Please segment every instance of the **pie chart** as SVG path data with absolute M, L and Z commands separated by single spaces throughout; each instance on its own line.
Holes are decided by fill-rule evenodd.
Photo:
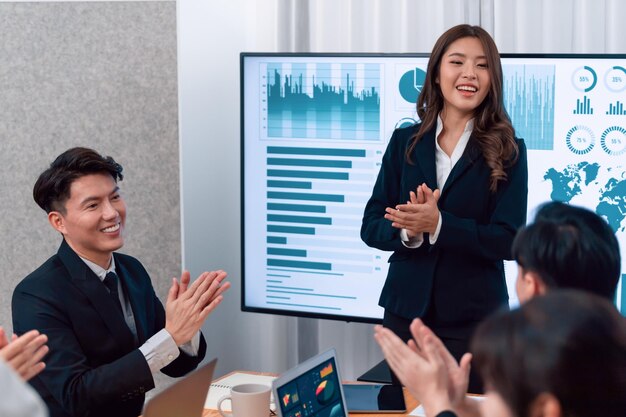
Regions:
M 415 104 L 423 87 L 426 76 L 426 72 L 419 68 L 413 69 L 404 73 L 399 82 L 399 92 L 403 99 L 410 103 Z
M 317 401 L 324 406 L 333 400 L 335 389 L 335 385 L 332 380 L 323 380 L 317 387 L 315 393 Z

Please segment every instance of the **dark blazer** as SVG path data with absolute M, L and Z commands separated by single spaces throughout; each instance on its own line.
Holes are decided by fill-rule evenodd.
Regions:
M 390 264 L 388 275 L 378 304 L 393 314 L 410 319 L 423 316 L 432 302 L 439 319 L 444 325 L 478 321 L 508 301 L 503 265 L 503 259 L 511 259 L 511 244 L 518 228 L 525 224 L 527 208 L 527 156 L 523 140 L 518 140 L 519 154 L 516 164 L 506 170 L 509 180 L 500 183 L 496 193 L 490 193 L 489 186 L 490 170 L 473 138 L 470 139 L 463 155 L 453 168 L 443 188 L 438 204 L 442 217 L 442 226 L 436 244 L 430 245 L 427 234 L 423 244 L 418 249 L 409 249 L 402 245 L 398 229 L 392 227 L 390 222 L 384 218 L 385 208 L 406 203 L 410 191 L 415 191 L 418 185 L 425 183 L 433 190 L 437 188 L 435 157 L 435 130 L 430 131 L 418 142 L 412 155 L 413 165 L 406 162 L 405 153 L 411 138 L 418 131 L 419 125 L 395 130 L 383 158 L 382 164 L 372 195 L 366 206 L 360 235 L 367 245 L 386 251 L 394 251 L 389 260 Z
M 14 332 L 19 335 L 34 328 L 47 335 L 50 350 L 45 359 L 46 369 L 30 382 L 48 405 L 51 417 L 88 416 L 104 416 L 108 417 L 137 416 L 141 413 L 146 391 L 154 387 L 153 377 L 146 361 L 138 347 L 165 326 L 165 315 L 163 307 L 153 290 L 150 278 L 139 261 L 129 256 L 115 253 L 116 270 L 123 284 L 134 314 L 139 340 L 135 340 L 120 311 L 100 280 L 67 244 L 64 240 L 57 253 L 19 283 L 13 294 L 12 309 Z M 202 336 L 198 357 L 192 357 L 181 351 L 180 356 L 161 371 L 171 376 L 181 376 L 194 369 L 204 356 L 207 344 Z

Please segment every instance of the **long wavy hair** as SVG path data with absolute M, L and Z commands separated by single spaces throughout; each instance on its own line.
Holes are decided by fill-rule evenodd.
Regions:
M 490 86 L 488 94 L 480 105 L 474 110 L 474 126 L 471 138 L 476 141 L 488 166 L 491 170 L 490 179 L 490 192 L 496 192 L 499 181 L 506 181 L 507 177 L 505 169 L 514 164 L 517 159 L 519 151 L 515 138 L 515 133 L 509 117 L 504 107 L 502 93 L 503 78 L 500 57 L 495 43 L 489 34 L 481 27 L 462 24 L 448 29 L 435 43 L 428 63 L 424 85 L 417 102 L 417 114 L 422 123 L 418 131 L 412 138 L 406 153 L 407 162 L 413 164 L 411 156 L 417 143 L 425 134 L 436 126 L 437 117 L 444 107 L 444 99 L 440 86 L 436 81 L 439 75 L 441 62 L 445 53 L 451 44 L 461 38 L 472 37 L 478 39 L 481 43 L 485 52 L 490 76 Z

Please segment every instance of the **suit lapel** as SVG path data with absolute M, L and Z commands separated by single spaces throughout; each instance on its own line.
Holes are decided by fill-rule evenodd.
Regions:
M 435 155 L 435 129 L 431 129 L 431 131 L 427 132 L 416 145 L 414 151 L 414 156 L 416 163 L 420 168 L 429 188 L 433 189 L 433 190 L 437 188 L 437 179 Z M 418 178 L 417 175 L 412 178 Z
M 449 190 L 464 174 L 474 163 L 480 155 L 480 149 L 471 137 L 461 157 L 454 166 L 447 179 L 442 189 L 442 196 L 450 191 Z
M 132 333 L 128 327 L 122 314 L 107 291 L 105 286 L 93 272 L 68 245 L 64 240 L 59 248 L 58 255 L 62 262 L 68 270 L 70 279 L 74 284 L 89 300 L 114 338 L 122 345 L 134 345 Z
M 136 326 L 138 339 L 140 344 L 144 343 L 146 339 L 147 330 L 147 325 L 145 312 L 147 311 L 144 294 L 139 287 L 132 272 L 119 257 L 114 254 L 116 266 L 116 269 L 121 279 L 132 308 Z

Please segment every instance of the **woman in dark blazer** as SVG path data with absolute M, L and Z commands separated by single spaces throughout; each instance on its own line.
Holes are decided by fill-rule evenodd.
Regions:
M 385 309 L 383 324 L 405 340 L 410 339 L 409 324 L 418 316 L 440 337 L 457 360 L 467 351 L 470 337 L 477 324 L 487 315 L 508 302 L 503 260 L 511 258 L 511 245 L 517 229 L 525 224 L 527 207 L 527 169 L 526 150 L 523 140 L 517 140 L 502 101 L 502 72 L 499 55 L 493 39 L 479 26 L 459 25 L 445 32 L 435 44 L 428 65 L 425 83 L 416 105 L 421 124 L 395 131 L 388 145 L 372 195 L 365 209 L 361 232 L 362 240 L 370 246 L 392 252 L 387 278 L 378 303 Z M 473 376 L 470 382 L 470 392 L 481 392 L 481 385 Z

